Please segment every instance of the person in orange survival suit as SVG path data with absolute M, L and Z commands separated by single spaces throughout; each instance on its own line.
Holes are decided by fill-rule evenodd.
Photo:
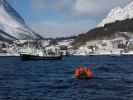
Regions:
M 80 76 L 81 72 L 82 70 L 83 72 L 83 67 L 80 67 L 76 69 L 75 72 L 75 76 L 78 77 Z
M 94 75 L 93 74 L 92 70 L 89 68 L 85 68 L 85 73 L 86 73 L 88 78 L 93 78 Z

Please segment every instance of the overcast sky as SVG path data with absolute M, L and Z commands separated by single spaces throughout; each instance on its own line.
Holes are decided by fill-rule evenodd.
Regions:
M 123 7 L 125 6 L 133 0 L 8 0 L 10 4 L 14 7 L 25 20 L 26 22 L 32 29 L 41 34 L 45 37 L 49 37 L 68 36 L 86 32 L 90 29 L 95 27 L 109 12 L 112 8 L 119 6 Z

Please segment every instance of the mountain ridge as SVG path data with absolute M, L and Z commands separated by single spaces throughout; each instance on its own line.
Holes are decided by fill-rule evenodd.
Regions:
M 2 34 L 1 35 L 0 33 L 1 37 L 11 40 L 18 39 L 43 39 L 43 37 L 38 34 L 32 30 L 32 29 L 27 26 L 24 20 L 11 5 L 5 0 L 0 0 L 0 29 Z
M 121 21 L 127 19 L 132 19 L 133 17 L 133 1 L 131 2 L 124 7 L 123 8 L 119 6 L 112 9 L 108 14 L 101 22 L 101 23 L 98 24 L 98 27 L 101 27 L 105 25 L 106 24 L 111 23 L 117 21 Z
M 129 39 L 133 37 L 133 19 L 125 19 L 127 20 L 112 22 L 114 23 L 105 24 L 104 27 L 98 27 L 91 30 L 85 33 L 81 34 L 78 35 L 72 44 L 74 48 L 75 47 L 76 48 L 80 46 L 85 44 L 87 42 L 93 40 L 97 40 L 112 39 L 117 37 L 115 36 L 119 37 L 121 36 L 127 39 Z

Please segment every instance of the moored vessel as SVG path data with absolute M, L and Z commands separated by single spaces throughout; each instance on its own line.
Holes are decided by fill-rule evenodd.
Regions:
M 60 48 L 56 47 L 51 47 L 53 48 L 38 48 L 40 49 L 36 48 L 24 48 L 26 49 L 22 48 L 20 51 L 20 56 L 22 60 L 61 60 L 63 56 L 62 55 L 61 50 L 60 52 Z

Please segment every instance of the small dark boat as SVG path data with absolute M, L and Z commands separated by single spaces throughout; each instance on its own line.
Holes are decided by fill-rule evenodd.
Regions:
M 40 56 L 36 55 L 24 54 L 20 54 L 21 59 L 24 60 L 61 60 L 62 59 L 62 55 L 58 55 L 50 56 Z

